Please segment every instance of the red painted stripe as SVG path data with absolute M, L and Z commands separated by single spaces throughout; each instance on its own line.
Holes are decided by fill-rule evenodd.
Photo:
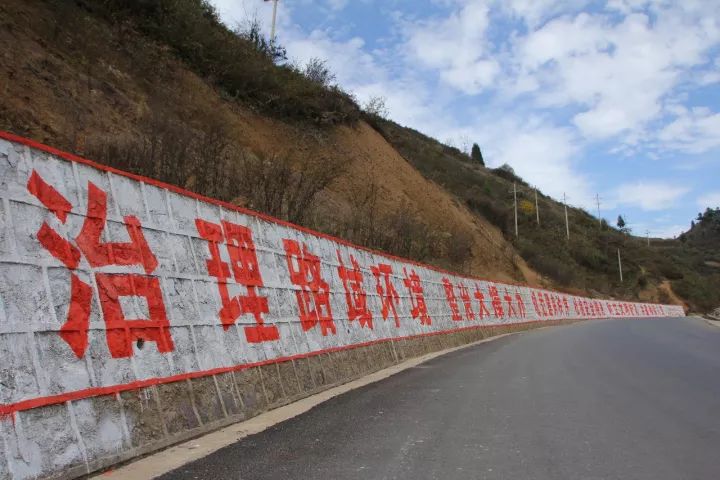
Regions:
M 479 329 L 485 329 L 492 330 L 510 326 L 518 326 L 542 323 L 549 326 L 567 320 L 582 320 L 580 319 L 558 319 L 554 320 L 538 320 L 500 325 L 476 325 L 440 331 L 397 337 L 381 339 L 355 344 L 328 348 L 306 353 L 276 358 L 268 360 L 181 374 L 165 377 L 158 377 L 136 381 L 125 384 L 114 385 L 105 387 L 95 387 L 54 395 L 29 399 L 9 404 L 0 405 L 0 416 L 13 415 L 17 412 L 71 401 L 143 388 L 150 386 L 175 382 L 196 378 L 242 370 L 255 367 L 316 356 L 326 353 L 330 353 L 394 341 L 398 341 L 460 332 Z

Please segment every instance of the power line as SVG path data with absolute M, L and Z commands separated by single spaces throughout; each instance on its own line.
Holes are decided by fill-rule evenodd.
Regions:
M 274 44 L 275 42 L 276 21 L 278 0 L 263 0 L 266 1 L 273 1 L 273 9 L 272 16 L 271 33 L 270 40 L 271 44 Z

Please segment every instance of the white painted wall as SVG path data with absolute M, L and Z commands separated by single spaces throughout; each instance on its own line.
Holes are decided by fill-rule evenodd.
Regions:
M 595 300 L 458 276 L 349 245 L 330 238 L 159 185 L 63 158 L 23 144 L 21 139 L 0 140 L 0 412 L 16 420 L 0 422 L 5 449 L 4 462 L 0 459 L 0 477 L 12 470 L 12 478 L 26 478 L 95 455 L 94 450 L 110 451 L 123 448 L 123 428 L 77 402 L 63 402 L 131 388 L 144 382 L 177 380 L 186 376 L 343 346 L 478 326 L 569 318 L 684 316 L 682 307 Z M 217 278 L 209 274 L 210 244 L 198 233 L 196 219 L 220 225 L 224 221 L 251 229 L 263 285 L 255 292 L 268 301 L 268 312 L 262 315 L 266 325 L 278 327 L 279 339 L 250 343 L 243 328 L 256 325 L 252 314 L 242 314 L 225 330 L 220 320 L 221 300 Z M 132 336 L 132 351 L 114 359 L 108 346 L 107 309 L 113 308 L 113 292 L 103 287 L 102 278 L 113 279 L 123 275 L 158 283 L 157 308 L 164 309 L 168 318 L 165 351 L 148 338 L 140 348 Z M 299 319 L 298 286 L 291 281 L 283 240 L 293 240 L 319 258 L 321 276 L 328 286 L 334 331 L 323 336 L 320 324 L 305 330 Z M 338 253 L 346 267 L 351 267 L 351 255 L 358 262 L 372 326 L 348 318 L 347 294 L 339 274 Z M 103 226 L 101 242 L 115 245 L 80 246 L 81 230 L 94 222 L 87 220 L 90 182 L 107 194 L 107 220 Z M 158 263 L 119 265 L 111 260 L 123 256 L 119 244 L 131 242 L 126 217 L 135 216 L 142 226 L 141 234 Z M 381 301 L 371 267 L 386 264 L 392 268 L 391 282 L 398 295 L 396 307 L 400 323 L 381 317 Z M 78 250 L 79 261 L 73 269 L 52 255 L 46 245 L 62 245 L 38 234 L 44 223 Z M 411 314 L 412 302 L 404 271 L 419 275 L 431 324 L 424 324 Z M 518 293 L 524 304 L 526 315 L 496 317 L 488 293 L 494 285 L 503 297 L 508 292 L 516 309 Z M 21 413 L 42 405 L 45 430 L 53 432 L 51 438 L 34 436 L 22 430 Z M 145 319 L 150 314 L 146 298 L 128 295 L 117 301 L 125 318 Z M 35 187 L 45 182 L 72 205 L 67 215 L 49 210 Z M 89 302 L 75 301 L 77 311 L 68 318 L 71 301 L 71 274 L 87 288 Z M 65 437 L 78 438 L 87 418 L 98 418 L 91 422 L 94 436 L 86 442 L 64 442 Z M 62 325 L 83 319 L 88 311 L 88 329 L 61 336 Z M 230 277 L 227 285 L 229 298 L 247 295 L 248 288 Z M 454 320 L 443 279 L 450 281 L 461 319 Z M 474 319 L 470 319 L 461 296 L 460 285 L 468 287 Z M 480 290 L 490 315 L 478 318 L 480 303 L 473 293 Z M 227 243 L 218 244 L 220 255 L 232 275 Z M 101 257 L 104 252 L 112 264 L 90 263 L 87 253 Z M 551 297 L 563 306 L 548 312 L 546 304 Z M 33 172 L 43 180 L 28 188 Z M 127 332 L 113 330 L 120 344 Z M 603 311 L 588 312 L 588 303 Z M 533 297 L 543 299 L 535 309 Z M 86 335 L 87 348 L 80 348 Z

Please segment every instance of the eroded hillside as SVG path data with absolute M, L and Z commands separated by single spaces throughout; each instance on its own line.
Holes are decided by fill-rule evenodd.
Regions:
M 416 170 L 373 127 L 347 113 L 353 108 L 317 101 L 320 114 L 305 117 L 268 110 L 241 95 L 232 96 L 215 81 L 222 73 L 201 76 L 172 47 L 149 36 L 127 16 L 108 17 L 106 6 L 118 2 L 54 2 L 10 0 L 0 5 L 0 44 L 6 46 L 0 59 L 0 82 L 3 99 L 0 109 L 0 128 L 125 169 L 152 176 L 206 194 L 262 210 L 364 244 L 445 267 L 499 280 L 520 280 L 538 285 L 540 280 L 503 237 L 501 231 Z M 284 173 L 296 182 L 307 181 L 298 175 L 331 172 L 320 179 L 316 195 L 307 200 L 301 215 L 288 207 L 292 199 L 280 198 L 277 210 L 242 188 L 253 180 L 256 185 L 274 174 Z M 297 190 L 308 196 L 313 188 L 300 186 Z M 246 179 L 252 171 L 258 178 Z

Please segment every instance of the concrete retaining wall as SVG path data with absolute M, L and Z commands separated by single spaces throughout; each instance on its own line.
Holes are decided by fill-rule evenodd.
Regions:
M 598 300 L 470 278 L 357 247 L 339 240 L 149 180 L 109 169 L 12 135 L 0 132 L 0 439 L 0 479 L 71 478 L 228 424 L 413 356 L 477 340 L 496 332 L 597 317 L 684 316 L 681 307 Z

